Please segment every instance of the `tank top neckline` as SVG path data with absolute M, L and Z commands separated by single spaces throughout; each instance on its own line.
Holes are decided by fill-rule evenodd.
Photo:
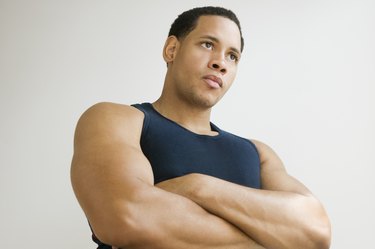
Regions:
M 199 137 L 213 138 L 217 138 L 221 137 L 222 133 L 222 131 L 221 129 L 211 122 L 210 123 L 211 131 L 214 131 L 218 133 L 215 135 L 209 135 L 196 133 L 186 128 L 174 121 L 164 116 L 155 109 L 151 103 L 147 102 L 142 104 L 148 106 L 150 110 L 163 119 L 175 125 L 181 129 L 189 133 Z

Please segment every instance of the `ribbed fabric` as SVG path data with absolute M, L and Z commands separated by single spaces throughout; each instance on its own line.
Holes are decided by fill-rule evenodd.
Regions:
M 145 115 L 141 138 L 141 147 L 143 152 L 150 162 L 153 170 L 155 183 L 176 177 L 191 173 L 201 173 L 220 178 L 235 183 L 254 188 L 260 188 L 260 165 L 259 156 L 254 144 L 251 141 L 232 134 L 220 129 L 211 122 L 211 129 L 219 134 L 215 136 L 201 135 L 192 132 L 158 113 L 150 103 L 132 105 L 142 111 Z

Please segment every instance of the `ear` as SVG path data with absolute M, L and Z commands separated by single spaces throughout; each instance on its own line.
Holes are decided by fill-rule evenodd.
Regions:
M 179 42 L 176 36 L 169 36 L 166 41 L 164 46 L 163 53 L 163 57 L 165 61 L 167 64 L 172 63 L 176 56 L 179 43 Z

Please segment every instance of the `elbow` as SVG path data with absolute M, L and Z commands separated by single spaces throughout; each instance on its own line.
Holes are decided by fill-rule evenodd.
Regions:
M 119 214 L 114 217 L 109 215 L 103 217 L 101 221 L 95 219 L 90 222 L 92 230 L 98 240 L 103 243 L 109 245 L 114 246 L 118 248 L 125 247 L 125 248 L 130 247 L 131 244 L 135 242 L 132 242 L 137 239 L 134 235 L 136 235 L 135 230 L 137 229 L 132 225 L 131 218 L 126 216 L 122 217 L 121 218 Z
M 128 203 L 125 208 L 123 205 L 121 208 L 113 209 L 113 211 L 108 213 L 108 215 L 104 215 L 98 219 L 95 219 L 96 223 L 91 223 L 94 234 L 103 243 L 119 248 L 146 248 L 154 244 L 159 240 L 160 240 L 161 234 L 158 229 L 154 229 L 155 227 L 148 220 L 146 215 L 142 215 L 140 214 L 138 205 L 133 205 Z
M 308 236 L 311 243 L 311 249 L 328 249 L 330 248 L 331 240 L 331 228 L 329 224 L 329 223 L 325 225 L 320 225 L 317 227 L 311 228 L 309 232 L 309 236 Z
M 329 249 L 331 242 L 331 225 L 328 217 L 324 209 L 320 203 L 315 199 L 315 207 L 314 212 L 312 212 L 311 218 L 308 225 L 306 223 L 306 233 L 311 245 L 311 249 Z
M 328 217 L 324 217 L 319 223 L 321 223 L 315 227 L 314 237 L 315 247 L 313 248 L 320 249 L 328 249 L 330 248 L 331 240 L 331 226 Z

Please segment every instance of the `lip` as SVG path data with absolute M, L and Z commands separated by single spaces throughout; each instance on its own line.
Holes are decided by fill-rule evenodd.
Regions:
M 223 84 L 222 80 L 220 80 L 222 79 L 213 75 L 207 75 L 202 78 L 205 79 L 209 85 L 213 87 L 214 88 L 219 88 L 214 86 L 217 85 L 221 88 Z

